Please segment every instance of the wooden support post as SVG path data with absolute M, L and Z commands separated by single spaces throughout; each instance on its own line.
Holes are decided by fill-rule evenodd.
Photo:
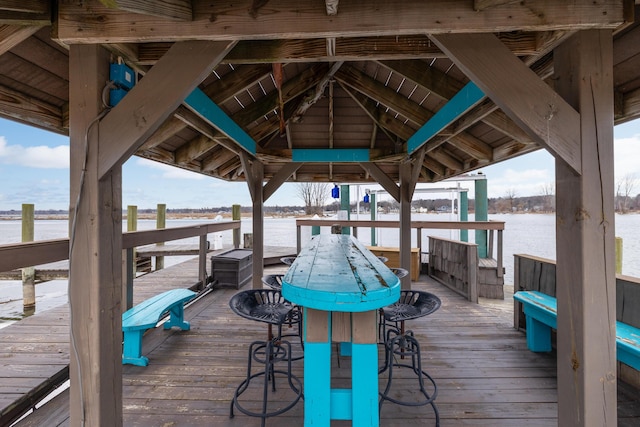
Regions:
M 156 229 L 162 229 L 166 228 L 166 204 L 157 204 L 157 208 Z M 155 270 L 160 270 L 164 268 L 164 256 L 157 256 L 155 262 Z M 165 242 L 158 242 L 157 245 L 159 246 L 163 246 Z
M 400 181 L 400 232 L 399 241 L 400 267 L 410 272 L 411 270 L 411 200 L 414 187 L 411 184 L 411 168 L 409 164 L 401 164 L 399 169 Z M 409 274 L 401 279 L 401 286 L 403 290 L 411 289 L 411 275 Z
M 238 249 L 240 247 L 241 233 L 241 229 L 235 229 L 232 231 L 233 239 L 233 244 L 234 248 Z M 233 204 L 235 205 L 232 205 L 232 220 L 241 220 L 241 206 L 237 204 Z
M 70 262 L 69 269 L 70 345 L 70 425 L 122 427 L 122 309 L 121 305 L 122 281 L 122 169 L 119 165 L 111 168 L 99 179 L 98 170 L 101 140 L 104 135 L 95 131 L 102 109 L 102 91 L 109 78 L 109 52 L 98 45 L 73 45 L 69 47 L 70 99 L 69 103 L 70 135 Z
M 253 264 L 253 288 L 256 289 L 262 288 L 262 278 L 264 270 L 264 232 L 263 189 L 264 169 L 263 164 L 258 160 L 252 161 L 252 181 L 248 184 L 254 186 L 253 197 Z
M 22 268 L 23 311 L 25 315 L 34 314 L 36 306 L 35 289 L 35 268 L 34 266 Z M 32 242 L 34 239 L 34 222 L 35 218 L 34 213 L 34 204 L 22 204 L 22 242 Z
M 615 317 L 616 311 L 614 217 L 613 99 L 613 44 L 611 30 L 587 30 L 578 32 L 554 51 L 555 85 L 557 92 L 580 113 L 580 155 L 582 176 L 564 161 L 556 157 L 557 219 L 556 235 L 558 326 L 557 344 L 558 348 L 558 426 L 617 426 Z

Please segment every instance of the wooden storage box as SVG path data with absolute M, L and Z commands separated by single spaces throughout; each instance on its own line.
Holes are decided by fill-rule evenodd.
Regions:
M 399 248 L 395 247 L 369 246 L 366 248 L 368 249 L 377 256 L 384 256 L 388 258 L 386 265 L 389 267 L 400 267 L 399 254 Z M 411 248 L 411 266 L 410 275 L 412 281 L 417 281 L 419 277 L 421 265 L 420 258 L 419 248 Z
M 217 280 L 219 286 L 233 287 L 238 289 L 246 284 L 252 277 L 252 250 L 242 249 L 234 249 L 211 257 L 211 268 L 213 280 Z

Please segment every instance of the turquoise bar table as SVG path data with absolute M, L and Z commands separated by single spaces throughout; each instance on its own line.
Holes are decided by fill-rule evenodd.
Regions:
M 400 281 L 381 261 L 356 239 L 349 235 L 315 235 L 307 246 L 303 248 L 283 279 L 282 292 L 286 299 L 304 308 L 304 427 L 329 427 L 332 419 L 351 420 L 354 427 L 379 427 L 378 386 L 377 309 L 398 301 L 400 294 Z M 352 383 L 350 389 L 331 387 L 331 342 L 344 343 L 350 347 L 352 360 Z

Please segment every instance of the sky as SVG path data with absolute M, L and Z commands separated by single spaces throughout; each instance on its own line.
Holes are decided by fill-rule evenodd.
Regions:
M 67 210 L 69 206 L 69 138 L 0 118 L 0 211 L 21 210 L 22 203 L 33 203 L 36 210 Z M 231 183 L 133 156 L 123 165 L 123 206 L 135 205 L 140 209 L 156 208 L 157 204 L 164 203 L 168 209 L 181 208 L 207 208 L 228 207 L 234 204 L 250 206 L 252 202 L 245 182 Z M 476 170 L 486 175 L 489 198 L 505 197 L 510 191 L 519 197 L 541 195 L 543 186 L 554 182 L 554 158 L 544 150 L 539 151 Z M 640 119 L 614 127 L 615 176 L 617 181 L 626 176 L 632 176 L 640 180 Z M 295 184 L 286 183 L 265 202 L 266 206 L 302 206 L 303 202 L 298 196 Z M 350 190 L 351 201 L 355 203 L 358 192 L 362 198 L 366 189 L 375 189 L 380 187 L 363 184 L 359 190 L 354 187 Z M 449 192 L 422 195 L 416 194 L 413 199 L 445 198 L 450 196 Z M 473 182 L 460 182 L 460 187 L 469 189 L 469 198 L 474 198 Z M 441 183 L 421 186 L 429 188 L 452 187 L 457 183 Z M 640 193 L 640 183 L 632 194 Z M 377 200 L 384 200 L 384 196 L 379 196 Z

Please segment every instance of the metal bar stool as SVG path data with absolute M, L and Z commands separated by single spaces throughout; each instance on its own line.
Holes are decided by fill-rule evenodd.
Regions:
M 291 328 L 295 326 L 297 329 L 297 333 L 289 333 L 282 334 L 283 337 L 292 336 L 298 337 L 301 348 L 304 350 L 304 345 L 301 326 L 302 324 L 302 308 L 294 304 L 291 304 L 292 308 L 287 318 L 283 324 Z M 268 287 L 281 292 L 284 274 L 270 274 L 262 277 L 262 283 Z M 303 359 L 304 355 L 303 350 L 300 356 L 292 357 L 292 361 Z
M 433 379 L 422 367 L 420 346 L 412 330 L 405 331 L 404 321 L 414 319 L 428 315 L 436 311 L 441 305 L 441 300 L 435 295 L 428 292 L 413 290 L 401 291 L 400 301 L 381 309 L 382 313 L 385 351 L 385 362 L 379 373 L 389 370 L 387 383 L 384 391 L 380 393 L 380 409 L 385 400 L 404 406 L 421 406 L 429 404 L 433 407 L 436 420 L 436 426 L 439 426 L 439 413 L 435 404 L 435 400 L 437 396 L 437 385 Z M 418 400 L 401 400 L 390 396 L 394 368 L 409 368 L 416 374 L 420 393 L 425 397 Z M 426 390 L 425 380 L 431 383 L 433 390 L 431 394 Z M 410 357 L 411 363 L 398 361 Z M 409 395 L 415 396 L 415 392 Z
M 282 339 L 282 326 L 289 319 L 293 306 L 283 298 L 279 291 L 271 289 L 253 289 L 239 292 L 232 297 L 229 303 L 231 309 L 240 316 L 255 321 L 267 323 L 269 327 L 269 335 L 266 341 L 257 340 L 251 343 L 249 347 L 246 377 L 235 390 L 230 407 L 230 418 L 234 418 L 234 407 L 246 415 L 261 418 L 261 427 L 265 426 L 266 418 L 282 414 L 295 406 L 303 394 L 302 381 L 292 373 L 291 343 Z M 260 376 L 264 376 L 262 405 L 260 412 L 248 409 L 240 403 L 239 398 L 249 387 L 251 381 Z M 270 410 L 268 406 L 269 381 L 272 385 L 272 392 L 276 392 L 276 376 L 286 376 L 288 385 L 293 395 L 291 401 L 279 408 Z M 252 374 L 252 367 L 253 361 L 264 365 L 264 369 Z M 276 369 L 276 363 L 285 362 L 287 366 L 286 370 Z M 271 331 L 272 326 L 277 326 L 277 332 L 274 336 Z

